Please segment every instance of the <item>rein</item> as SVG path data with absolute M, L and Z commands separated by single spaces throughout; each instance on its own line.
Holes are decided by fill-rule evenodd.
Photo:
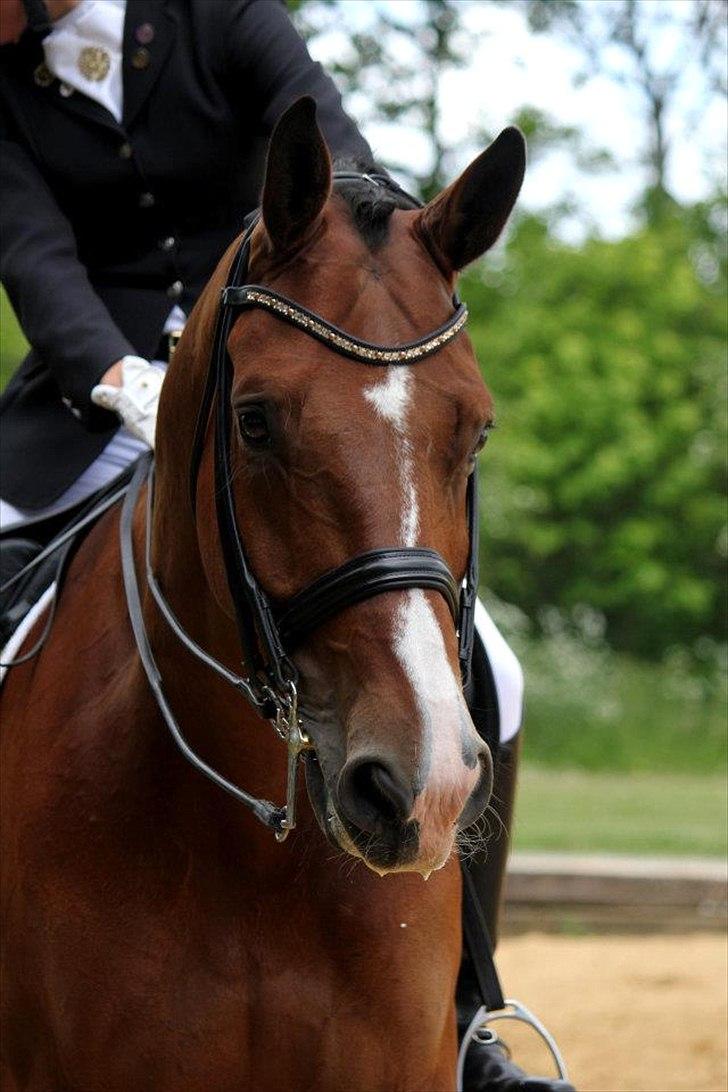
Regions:
M 317 339 L 338 355 L 368 366 L 409 366 L 431 355 L 458 336 L 465 324 L 468 311 L 455 295 L 452 315 L 444 324 L 419 339 L 397 346 L 383 346 L 353 337 L 320 316 L 264 286 L 246 283 L 252 234 L 261 214 L 256 213 L 248 224 L 231 267 L 230 282 L 222 291 L 208 373 L 197 417 L 190 468 L 190 492 L 194 512 L 200 463 L 210 420 L 214 425 L 214 485 L 218 532 L 247 675 L 239 677 L 207 653 L 185 632 L 165 597 L 151 564 L 151 528 L 153 512 L 153 465 L 151 453 L 141 459 L 125 499 L 120 528 L 124 580 L 131 621 L 139 653 L 158 706 L 180 750 L 197 769 L 251 809 L 282 841 L 295 826 L 295 791 L 299 756 L 312 746 L 299 717 L 297 694 L 298 675 L 289 652 L 327 619 L 347 607 L 387 591 L 418 588 L 438 591 L 445 599 L 457 629 L 463 687 L 469 686 L 478 575 L 477 474 L 471 472 L 467 487 L 469 555 L 464 583 L 460 587 L 439 552 L 425 547 L 385 547 L 357 555 L 318 578 L 286 602 L 274 608 L 251 569 L 236 519 L 230 454 L 232 434 L 231 390 L 233 367 L 226 345 L 232 325 L 244 309 L 261 308 Z M 288 747 L 287 800 L 283 807 L 255 798 L 205 763 L 187 743 L 167 699 L 144 625 L 133 545 L 133 514 L 145 480 L 148 484 L 145 541 L 145 574 L 148 587 L 170 629 L 191 654 L 235 688 L 262 717 L 269 720 Z M 336 172 L 333 181 L 367 180 L 404 196 L 415 208 L 420 205 L 385 176 Z

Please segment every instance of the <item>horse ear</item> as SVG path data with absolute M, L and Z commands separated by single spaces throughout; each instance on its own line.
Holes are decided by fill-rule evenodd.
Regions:
M 312 97 L 304 96 L 295 101 L 278 120 L 270 140 L 262 201 L 263 222 L 275 250 L 285 252 L 300 242 L 317 220 L 328 197 L 331 187 L 331 159 L 321 131 L 316 121 L 316 103 Z
M 470 164 L 460 177 L 425 207 L 420 215 L 420 230 L 437 263 L 450 276 L 480 256 L 494 244 L 506 223 L 520 190 L 525 171 L 526 155 L 525 139 L 518 128 L 510 127 L 502 131 L 495 141 Z

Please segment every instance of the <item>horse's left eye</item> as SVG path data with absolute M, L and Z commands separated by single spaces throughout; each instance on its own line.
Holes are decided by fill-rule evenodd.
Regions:
M 479 454 L 483 449 L 494 426 L 491 422 L 483 427 L 479 435 L 473 451 L 473 458 Z
M 260 448 L 268 446 L 272 440 L 266 415 L 262 406 L 257 405 L 248 407 L 238 412 L 238 420 L 241 436 L 247 445 L 254 448 Z

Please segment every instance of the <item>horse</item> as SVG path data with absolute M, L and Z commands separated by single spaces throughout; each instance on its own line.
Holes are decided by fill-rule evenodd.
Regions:
M 153 484 L 140 479 L 125 513 L 110 507 L 89 533 L 71 561 L 43 651 L 8 674 L 2 691 L 3 1089 L 9 1092 L 240 1092 L 249 1088 L 360 1092 L 453 1089 L 457 1043 L 453 997 L 461 950 L 458 832 L 482 814 L 492 787 L 492 757 L 463 700 L 457 630 L 442 568 L 459 590 L 468 566 L 467 496 L 494 409 L 452 298 L 456 273 L 495 242 L 515 202 L 524 170 L 523 139 L 508 129 L 424 208 L 360 168 L 336 176 L 310 100 L 301 98 L 282 115 L 270 141 L 259 220 L 246 231 L 246 272 L 264 302 L 238 309 L 220 326 L 221 302 L 240 254 L 241 238 L 227 250 L 191 315 L 164 382 L 158 420 Z M 301 731 L 289 673 L 286 707 L 253 670 L 263 641 L 236 600 L 230 581 L 230 546 L 219 526 L 221 495 L 232 498 L 234 526 L 257 586 L 276 609 L 361 557 L 388 570 L 309 627 L 282 661 L 296 672 Z M 280 799 L 304 749 L 306 783 L 289 791 L 288 810 L 265 804 L 265 823 L 226 787 L 245 783 L 259 802 Z M 207 777 L 189 764 L 166 725 L 136 633 L 142 629 L 170 714 Z M 216 339 L 230 370 L 230 389 L 209 393 L 208 370 Z M 214 417 L 228 424 L 221 481 Z M 396 560 L 413 568 L 409 583 L 386 583 Z M 129 620 L 129 582 L 138 584 L 138 616 Z

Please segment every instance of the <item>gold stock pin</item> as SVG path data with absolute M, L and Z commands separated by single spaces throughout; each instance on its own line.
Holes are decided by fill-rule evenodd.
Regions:
M 96 82 L 102 81 L 109 73 L 111 60 L 109 53 L 102 47 L 88 46 L 81 49 L 78 58 L 78 68 L 82 76 L 89 81 Z

